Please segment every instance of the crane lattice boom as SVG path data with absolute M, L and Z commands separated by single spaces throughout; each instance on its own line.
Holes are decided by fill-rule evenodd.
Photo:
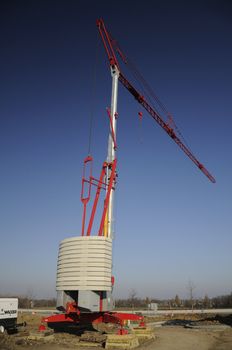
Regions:
M 188 149 L 176 134 L 174 130 L 169 126 L 147 101 L 143 95 L 139 93 L 137 89 L 132 85 L 122 73 L 116 56 L 115 51 L 116 50 L 124 62 L 126 62 L 126 57 L 119 48 L 115 40 L 113 40 L 111 36 L 107 30 L 102 19 L 97 20 L 97 25 L 105 48 L 109 61 L 111 68 L 116 66 L 119 71 L 119 80 L 121 83 L 134 97 L 147 111 L 151 116 L 162 128 L 173 140 L 181 149 L 195 164 L 212 183 L 216 182 L 215 178 L 212 176 L 202 163 L 201 164 L 189 149 Z

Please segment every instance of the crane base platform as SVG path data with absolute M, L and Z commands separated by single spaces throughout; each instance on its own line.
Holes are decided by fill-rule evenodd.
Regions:
M 78 327 L 79 329 L 86 326 L 99 324 L 102 323 L 110 323 L 115 324 L 121 326 L 121 329 L 130 322 L 135 322 L 139 324 L 144 324 L 144 320 L 143 316 L 135 314 L 114 312 L 90 312 L 86 313 L 76 312 L 72 312 L 68 313 L 64 313 L 53 315 L 47 317 L 42 319 L 42 322 L 47 323 L 47 326 L 55 330 L 69 331 Z M 122 331 L 121 334 L 125 334 Z

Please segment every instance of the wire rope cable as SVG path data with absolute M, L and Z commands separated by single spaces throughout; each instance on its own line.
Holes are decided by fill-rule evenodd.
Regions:
M 152 104 L 151 99 L 155 100 L 159 107 L 164 113 L 167 117 L 171 117 L 171 120 L 174 128 L 180 137 L 184 142 L 185 144 L 189 149 L 191 152 L 191 149 L 188 144 L 180 129 L 176 124 L 173 117 L 164 104 L 158 97 L 154 92 L 154 91 L 150 86 L 142 75 L 138 70 L 135 65 L 131 60 L 127 58 L 128 66 L 135 78 L 142 88 L 143 92 L 145 92 L 145 95 L 153 106 L 154 107 L 153 102 Z
M 173 117 L 165 105 L 158 97 L 155 93 L 154 91 L 145 79 L 136 66 L 129 57 L 124 54 L 116 40 L 112 39 L 112 42 L 116 49 L 119 55 L 124 63 L 128 68 L 132 74 L 139 85 L 144 95 L 155 110 L 157 111 L 157 107 L 158 106 L 160 111 L 162 111 L 167 117 L 171 119 L 172 124 L 179 136 L 184 142 L 184 143 L 189 149 L 191 152 L 191 148 L 189 146 L 180 129 L 176 124 Z M 154 100 L 157 105 L 157 106 L 156 107 L 154 104 Z
M 96 91 L 97 73 L 98 53 L 99 41 L 98 36 L 96 36 L 96 40 L 95 57 L 93 66 L 92 89 L 91 104 L 90 109 L 89 128 L 88 147 L 88 152 L 89 156 L 91 154 L 92 146 L 93 133 L 94 127 L 93 129 L 94 119 L 95 110 L 96 96 Z

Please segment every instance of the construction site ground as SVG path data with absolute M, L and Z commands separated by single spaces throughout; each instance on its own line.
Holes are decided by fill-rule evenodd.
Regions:
M 154 332 L 155 339 L 150 340 L 140 340 L 138 349 L 143 350 L 150 350 L 154 349 L 161 350 L 232 350 L 232 315 L 193 315 L 173 315 L 150 317 L 145 318 L 147 322 Z M 24 349 L 41 350 L 60 350 L 93 349 L 101 349 L 105 347 L 106 333 L 115 333 L 115 325 L 111 325 L 105 326 L 98 332 L 88 329 L 82 329 L 73 334 L 49 331 L 45 334 L 40 336 L 38 329 L 41 322 L 41 315 L 30 313 L 21 313 L 18 318 L 18 323 L 24 322 L 28 323 L 25 327 L 21 327 L 17 333 L 13 334 L 0 334 L 0 350 L 20 350 Z M 122 344 L 119 349 L 124 349 Z

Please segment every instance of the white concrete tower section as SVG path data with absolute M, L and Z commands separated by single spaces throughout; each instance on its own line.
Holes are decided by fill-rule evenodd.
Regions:
M 119 71 L 116 65 L 112 66 L 111 67 L 112 84 L 111 107 L 111 112 L 110 110 L 112 121 L 112 125 L 114 132 L 115 139 L 116 141 L 116 136 L 117 114 L 117 109 L 118 89 L 118 85 Z M 114 228 L 114 218 L 113 214 L 114 206 L 114 190 L 112 190 L 110 194 L 108 209 L 108 212 L 106 217 L 107 223 L 107 237 L 112 238 L 113 238 Z M 110 130 L 108 142 L 108 147 L 107 162 L 110 163 L 116 158 L 116 152 L 114 143 L 111 131 L 111 127 Z M 107 179 L 106 181 L 108 184 L 109 180 L 111 171 L 112 170 L 108 169 L 107 174 Z

